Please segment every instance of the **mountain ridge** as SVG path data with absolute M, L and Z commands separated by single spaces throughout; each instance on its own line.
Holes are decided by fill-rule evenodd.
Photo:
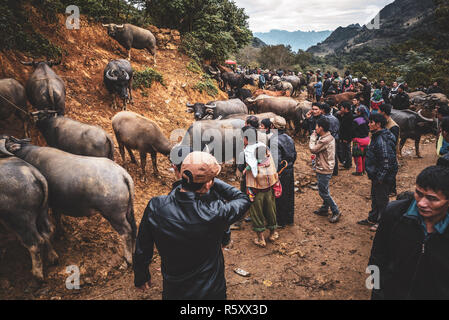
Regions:
M 365 26 L 361 26 L 357 24 L 352 24 L 345 27 L 339 27 L 322 42 L 307 49 L 306 51 L 318 56 L 325 56 L 332 53 L 341 53 L 348 52 L 354 49 L 366 46 L 373 47 L 384 47 L 389 45 L 407 40 L 408 36 L 420 28 L 425 28 L 429 22 L 429 18 L 435 10 L 435 5 L 433 0 L 397 0 L 380 10 L 379 15 L 380 20 L 378 29 L 369 29 Z
M 268 32 L 254 32 L 253 35 L 260 39 L 268 45 L 277 45 L 281 44 L 286 45 L 290 45 L 293 51 L 304 50 L 327 38 L 332 32 L 331 30 L 319 31 L 303 31 L 299 30 L 295 31 L 289 31 L 277 29 L 273 29 Z

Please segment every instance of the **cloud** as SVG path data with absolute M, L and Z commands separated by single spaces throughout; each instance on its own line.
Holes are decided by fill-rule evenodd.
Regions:
M 249 21 L 250 29 L 254 32 L 267 32 L 273 29 L 292 31 L 300 30 L 305 31 L 312 31 L 333 30 L 340 26 L 345 26 L 355 23 L 365 24 L 371 20 L 384 6 L 394 1 L 392 0 L 322 0 L 314 2 L 310 1 L 298 0 L 234 0 L 237 6 L 244 8 L 246 13 L 249 17 Z

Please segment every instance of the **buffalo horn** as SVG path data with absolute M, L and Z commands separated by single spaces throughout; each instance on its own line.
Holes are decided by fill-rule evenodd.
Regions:
M 434 120 L 432 119 L 427 118 L 422 115 L 422 109 L 417 112 L 417 113 L 420 118 L 425 121 L 430 122 L 434 122 Z
M 215 109 L 216 107 L 216 105 L 214 104 L 210 104 L 212 105 L 205 105 L 206 108 Z
M 194 104 L 186 103 L 186 106 L 190 108 L 191 108 L 195 105 Z
M 21 64 L 28 66 L 33 65 L 33 62 L 29 62 L 21 61 L 20 60 Z
M 116 28 L 120 29 L 124 28 L 124 25 L 122 24 L 120 25 L 116 25 Z
M 0 142 L 0 154 L 6 155 L 9 156 L 13 156 L 15 155 L 6 150 L 6 144 L 5 146 L 6 140 L 7 139 L 1 139 Z
M 114 77 L 110 74 L 111 70 L 108 70 L 106 74 L 106 76 L 109 80 L 113 81 L 117 81 L 117 77 Z

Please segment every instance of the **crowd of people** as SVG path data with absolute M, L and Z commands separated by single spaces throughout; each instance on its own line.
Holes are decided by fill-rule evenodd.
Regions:
M 317 188 L 323 204 L 312 214 L 327 217 L 330 223 L 339 223 L 342 213 L 330 192 L 329 181 L 343 170 L 350 170 L 355 163 L 354 179 L 366 174 L 371 182 L 371 211 L 358 224 L 367 226 L 376 233 L 369 263 L 378 267 L 381 273 L 381 285 L 373 290 L 373 299 L 422 298 L 449 298 L 449 256 L 448 252 L 449 220 L 449 106 L 439 105 L 440 132 L 437 147 L 438 165 L 427 168 L 417 177 L 414 195 L 407 195 L 401 200 L 390 203 L 390 197 L 396 195 L 396 176 L 398 172 L 398 151 L 399 127 L 390 116 L 394 105 L 390 104 L 404 92 L 403 84 L 397 87 L 397 93 L 392 99 L 395 83 L 390 90 L 382 80 L 372 95 L 366 77 L 360 80 L 370 90 L 351 102 L 347 101 L 335 106 L 315 101 L 303 124 L 310 135 L 309 149 L 312 154 L 311 165 L 316 172 Z M 281 117 L 260 120 L 250 115 L 241 131 L 245 148 L 240 156 L 236 173 L 240 180 L 240 190 L 216 178 L 222 169 L 214 157 L 205 152 L 194 152 L 188 147 L 174 148 L 180 163 L 172 163 L 177 180 L 168 195 L 152 198 L 149 202 L 140 225 L 134 258 L 135 286 L 144 290 L 152 284 L 149 269 L 156 244 L 161 260 L 164 299 L 226 299 L 226 285 L 222 248 L 231 243 L 230 227 L 244 219 L 247 212 L 255 235 L 253 244 L 264 249 L 268 242 L 275 242 L 282 236 L 279 230 L 294 223 L 294 169 L 297 153 L 294 141 L 286 132 L 286 120 Z M 350 88 L 354 81 L 348 72 L 338 85 L 329 80 L 326 72 L 321 94 Z M 366 106 L 367 101 L 376 103 Z

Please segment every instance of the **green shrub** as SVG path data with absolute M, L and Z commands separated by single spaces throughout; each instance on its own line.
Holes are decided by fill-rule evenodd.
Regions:
M 205 92 L 210 96 L 215 97 L 219 93 L 218 89 L 215 84 L 215 83 L 210 77 L 204 76 L 203 76 L 201 81 L 200 81 L 192 88 L 194 89 L 200 92 L 200 93 Z
M 161 74 L 157 71 L 151 68 L 147 68 L 141 71 L 134 71 L 133 78 L 133 89 L 137 89 L 150 88 L 153 82 L 156 81 L 160 83 L 165 87 L 166 86 L 164 82 L 163 75 Z
M 191 60 L 187 66 L 187 69 L 192 72 L 194 73 L 201 74 L 203 73 L 203 71 L 196 61 L 192 60 Z

